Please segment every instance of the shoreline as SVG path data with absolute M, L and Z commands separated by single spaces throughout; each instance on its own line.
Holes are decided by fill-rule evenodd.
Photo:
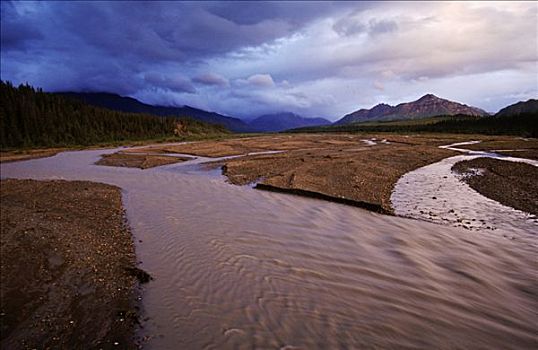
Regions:
M 347 135 L 305 134 L 269 134 L 262 135 L 183 143 L 152 143 L 130 149 L 123 149 L 113 154 L 104 155 L 96 164 L 101 165 L 134 167 L 143 169 L 192 160 L 188 157 L 168 156 L 174 153 L 208 158 L 231 157 L 223 160 L 208 161 L 204 163 L 207 169 L 219 167 L 229 183 L 237 185 L 255 184 L 254 188 L 276 192 L 288 193 L 356 206 L 375 212 L 394 215 L 394 209 L 390 198 L 399 179 L 410 172 L 448 157 L 456 151 L 438 146 L 444 143 L 463 140 L 466 135 L 446 135 L 442 134 L 420 135 L 351 134 Z M 528 139 L 476 135 L 480 143 L 465 145 L 465 152 L 476 149 L 492 151 L 496 148 L 536 147 L 536 139 Z M 256 154 L 264 152 L 270 153 L 269 149 L 278 149 L 272 154 Z
M 481 157 L 470 160 L 461 161 L 455 164 L 451 170 L 460 175 L 460 180 L 469 185 L 470 187 L 484 196 L 512 208 L 526 212 L 533 215 L 538 216 L 538 187 L 536 183 L 538 176 L 538 167 L 528 164 Z
M 536 304 L 529 278 L 534 270 L 536 246 L 492 235 L 470 234 L 466 231 L 398 217 L 375 215 L 349 206 L 309 200 L 298 196 L 285 196 L 225 184 L 222 177 L 209 182 L 202 172 L 181 170 L 182 165 L 145 171 L 93 166 L 101 151 L 68 152 L 42 161 L 37 167 L 31 162 L 2 166 L 4 176 L 61 177 L 110 183 L 124 189 L 124 201 L 136 240 L 137 257 L 156 279 L 144 289 L 144 321 L 140 336 L 147 336 L 144 345 L 153 348 L 202 348 L 273 347 L 277 340 L 300 348 L 338 348 L 337 337 L 323 337 L 328 325 L 358 337 L 344 339 L 346 347 L 376 346 L 383 348 L 397 347 L 403 341 L 416 347 L 455 346 L 454 334 L 465 341 L 460 346 L 471 348 L 486 344 L 527 347 L 537 339 L 530 324 L 535 324 L 536 316 L 529 312 Z M 394 312 L 390 318 L 372 319 L 371 314 L 385 311 L 388 304 Z M 312 310 L 316 310 L 330 318 L 312 317 Z M 361 334 L 373 334 L 365 342 Z M 483 294 L 492 296 L 484 303 Z
M 132 235 L 125 218 L 120 188 L 96 182 L 52 180 L 44 181 L 6 179 L 1 182 L 2 225 L 0 238 L 2 242 L 1 287 L 1 345 L 6 348 L 71 347 L 69 348 L 119 346 L 126 349 L 138 349 L 135 331 L 138 323 L 139 309 L 139 284 L 150 277 L 137 267 Z

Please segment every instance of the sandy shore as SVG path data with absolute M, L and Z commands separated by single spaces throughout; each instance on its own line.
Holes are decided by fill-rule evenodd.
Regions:
M 402 176 L 409 172 L 458 153 L 454 150 L 438 149 L 442 145 L 474 139 L 481 143 L 464 145 L 466 149 L 491 151 L 534 159 L 538 157 L 538 140 L 502 136 L 429 134 L 399 135 L 393 134 L 272 134 L 231 139 L 152 145 L 125 149 L 113 154 L 105 155 L 95 164 L 122 167 L 134 167 L 145 169 L 189 160 L 188 155 L 208 158 L 231 157 L 210 163 L 209 168 L 220 168 L 230 183 L 237 185 L 256 184 L 259 189 L 291 193 L 354 205 L 382 213 L 394 213 L 390 198 L 397 182 Z M 173 156 L 169 154 L 182 154 L 186 157 Z M 26 156 L 39 157 L 38 153 Z
M 41 158 L 53 156 L 62 151 L 67 150 L 64 148 L 52 148 L 48 149 L 25 150 L 13 151 L 0 152 L 0 162 L 3 163 Z
M 238 185 L 254 184 L 260 189 L 296 194 L 354 205 L 382 213 L 394 213 L 390 197 L 398 180 L 406 173 L 460 153 L 449 149 L 440 149 L 439 146 L 474 139 L 481 143 L 465 145 L 469 149 L 493 151 L 500 149 L 506 154 L 515 153 L 522 157 L 528 154 L 532 159 L 538 149 L 538 141 L 534 139 L 477 135 L 418 134 L 410 135 L 381 134 L 278 134 L 216 141 L 205 141 L 181 144 L 155 145 L 144 148 L 138 148 L 133 152 L 172 153 L 186 154 L 204 157 L 233 157 L 212 163 L 209 167 L 220 168 L 230 183 Z M 253 154 L 251 153 L 274 151 L 279 152 L 272 154 Z
M 159 166 L 176 163 L 192 159 L 193 158 L 169 156 L 154 154 L 140 154 L 120 152 L 103 155 L 101 159 L 95 164 L 100 165 L 122 167 L 131 167 L 143 169 L 146 169 Z
M 125 226 L 120 189 L 113 186 L 89 182 L 14 180 L 2 180 L 1 185 L 1 300 L 1 344 L 4 349 L 37 348 L 136 348 L 133 338 L 137 317 L 135 298 L 136 275 L 134 248 L 129 230 Z
M 489 158 L 475 158 L 475 159 L 459 162 L 452 167 L 452 170 L 463 175 L 461 179 L 467 183 L 472 188 L 483 195 L 510 207 L 536 215 L 538 215 L 538 167 L 532 165 L 516 162 L 512 162 Z
M 147 349 L 275 349 L 340 349 L 392 349 L 404 347 L 418 349 L 532 349 L 537 342 L 537 333 L 536 236 L 516 227 L 511 228 L 512 240 L 497 234 L 489 234 L 393 216 L 382 215 L 339 204 L 229 185 L 215 172 L 206 172 L 194 165 L 198 160 L 142 171 L 93 165 L 104 151 L 64 152 L 54 157 L 2 165 L 2 177 L 60 178 L 109 183 L 124 189 L 124 204 L 136 241 L 137 260 L 155 279 L 144 288 L 142 336 L 148 336 Z M 510 216 L 508 221 L 517 221 L 518 217 Z
M 235 156 L 253 152 L 277 151 L 281 153 L 251 155 L 215 162 L 212 166 L 221 168 L 230 183 L 238 185 L 257 183 L 260 189 L 292 193 L 355 205 L 378 212 L 391 213 L 390 195 L 393 187 L 399 177 L 411 170 L 440 160 L 455 153 L 436 147 L 458 137 L 444 135 L 437 137 L 428 136 L 333 134 L 295 134 L 293 135 L 266 135 L 258 137 L 217 141 L 200 142 L 171 146 L 160 149 L 161 152 L 179 153 L 210 157 Z M 154 152 L 159 151 L 159 146 L 149 148 Z

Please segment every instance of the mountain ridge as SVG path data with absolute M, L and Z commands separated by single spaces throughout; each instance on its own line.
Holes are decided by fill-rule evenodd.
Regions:
M 378 104 L 370 109 L 360 109 L 346 115 L 334 123 L 336 125 L 348 124 L 366 121 L 378 121 L 408 119 L 418 119 L 442 115 L 452 115 L 463 114 L 473 116 L 486 116 L 490 114 L 481 109 L 438 97 L 432 94 L 427 94 L 414 101 L 401 103 L 395 106 L 393 106 L 383 103 Z
M 107 92 L 60 92 L 56 94 L 81 100 L 86 103 L 96 106 L 118 111 L 134 113 L 144 113 L 162 116 L 188 117 L 209 123 L 221 125 L 234 132 L 247 132 L 251 131 L 249 125 L 240 119 L 188 106 L 179 107 L 152 105 L 144 103 L 134 98 Z
M 495 116 L 509 116 L 525 114 L 538 114 L 538 99 L 530 99 L 526 101 L 520 101 L 516 103 L 507 106 L 503 108 L 496 113 Z

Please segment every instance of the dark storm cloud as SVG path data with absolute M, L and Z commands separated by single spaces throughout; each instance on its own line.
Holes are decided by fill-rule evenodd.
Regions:
M 108 91 L 140 98 L 147 102 L 191 105 L 233 115 L 248 115 L 289 110 L 302 114 L 335 117 L 359 107 L 382 102 L 402 102 L 430 91 L 446 97 L 467 98 L 475 90 L 474 98 L 462 102 L 486 101 L 480 107 L 491 110 L 498 107 L 491 96 L 518 96 L 517 91 L 536 91 L 536 29 L 537 7 L 533 3 L 401 2 L 149 2 L 134 1 L 3 2 L 1 24 L 1 77 L 16 84 L 26 82 L 49 91 Z
M 334 31 L 338 33 L 341 36 L 350 36 L 363 33 L 367 33 L 372 36 L 379 34 L 394 32 L 398 29 L 398 25 L 396 21 L 392 20 L 383 19 L 379 20 L 373 18 L 365 22 L 362 22 L 353 17 L 349 16 L 350 17 L 345 17 L 335 23 L 333 26 Z
M 252 24 L 274 19 L 280 19 L 290 23 L 296 26 L 300 26 L 315 18 L 347 9 L 360 7 L 364 9 L 373 6 L 373 3 L 366 2 L 359 4 L 351 2 L 318 2 L 310 3 L 302 1 L 272 1 L 268 2 L 254 1 L 240 1 L 238 2 L 213 2 L 208 4 L 207 8 L 209 12 L 238 24 Z
M 325 3 L 320 4 L 260 2 L 108 2 L 75 1 L 71 2 L 2 2 L 2 79 L 19 80 L 23 78 L 46 89 L 111 90 L 121 88 L 118 92 L 128 93 L 143 88 L 164 88 L 179 92 L 195 93 L 194 87 L 185 79 L 168 77 L 178 75 L 176 71 L 179 64 L 182 70 L 179 75 L 186 76 L 206 59 L 247 47 L 254 47 L 291 34 L 309 21 L 326 14 L 352 5 Z M 196 82 L 208 85 L 224 85 L 223 80 L 197 74 Z M 40 60 L 41 70 L 34 64 L 21 64 L 28 61 L 28 57 Z M 163 75 L 161 79 L 152 78 L 148 79 L 144 75 L 156 71 Z
M 190 81 L 180 76 L 166 76 L 162 74 L 155 72 L 145 73 L 144 80 L 149 83 L 154 87 L 171 90 L 176 92 L 180 92 L 195 93 L 196 91 L 194 87 Z
M 35 24 L 25 23 L 21 17 L 17 12 L 11 2 L 1 2 L 1 44 L 2 50 L 24 50 L 25 46 L 29 44 L 33 40 L 38 40 L 43 38 L 43 37 Z

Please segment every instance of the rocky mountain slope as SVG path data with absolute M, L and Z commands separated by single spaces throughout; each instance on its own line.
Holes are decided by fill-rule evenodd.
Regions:
M 515 116 L 525 114 L 534 114 L 538 115 L 538 99 L 530 99 L 527 101 L 522 101 L 508 106 L 500 110 L 495 116 Z
M 238 132 L 246 132 L 251 131 L 249 125 L 240 119 L 219 114 L 187 106 L 180 107 L 160 106 L 156 106 L 143 103 L 131 97 L 125 97 L 111 93 L 88 93 L 66 92 L 60 94 L 62 95 L 78 99 L 83 101 L 88 104 L 114 110 L 135 113 L 143 113 L 164 116 L 190 117 L 205 122 L 222 125 L 231 131 Z
M 426 94 L 416 101 L 398 104 L 397 106 L 391 106 L 387 104 L 379 104 L 370 109 L 361 109 L 345 116 L 334 124 L 338 125 L 369 121 L 378 121 L 408 119 L 417 119 L 443 115 L 456 115 L 460 114 L 474 116 L 486 116 L 488 113 L 478 108 L 440 98 L 432 94 Z

